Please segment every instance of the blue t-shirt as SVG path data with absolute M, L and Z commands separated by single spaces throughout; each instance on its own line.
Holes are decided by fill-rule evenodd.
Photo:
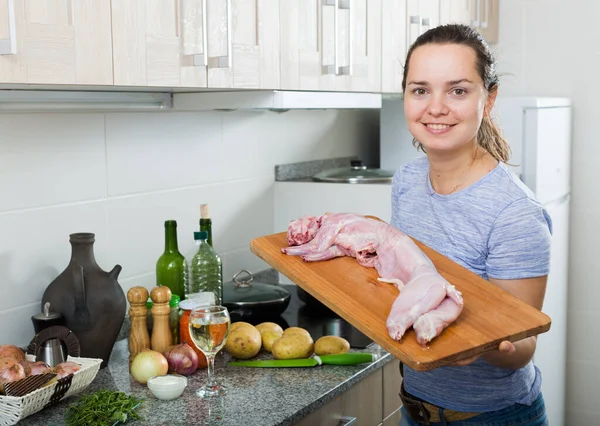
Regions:
M 549 271 L 552 223 L 548 213 L 526 186 L 502 163 L 471 186 L 449 195 L 440 195 L 434 191 L 429 178 L 429 165 L 427 157 L 419 157 L 405 165 L 395 173 L 392 186 L 392 225 L 485 279 L 522 279 L 547 275 Z M 458 411 L 483 412 L 498 410 L 516 403 L 530 404 L 538 397 L 541 386 L 541 374 L 532 362 L 517 371 L 494 366 L 480 358 L 471 365 L 443 367 L 424 372 L 418 372 L 404 366 L 404 385 L 408 392 L 433 404 Z

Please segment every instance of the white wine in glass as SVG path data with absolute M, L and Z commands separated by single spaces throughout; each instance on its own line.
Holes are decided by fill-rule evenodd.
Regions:
M 196 391 L 196 394 L 201 397 L 210 398 L 226 394 L 226 388 L 218 383 L 215 379 L 214 368 L 214 363 L 215 357 L 218 352 L 226 343 L 230 327 L 230 316 L 227 308 L 220 306 L 198 306 L 191 311 L 189 325 L 190 334 L 194 343 L 202 353 L 206 356 L 208 367 L 208 378 L 207 383 Z

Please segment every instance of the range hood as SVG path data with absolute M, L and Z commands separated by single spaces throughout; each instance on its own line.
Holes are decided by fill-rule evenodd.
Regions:
M 284 111 L 295 109 L 380 109 L 382 105 L 382 95 L 378 93 L 373 93 L 302 91 L 242 90 L 244 91 L 220 91 L 185 93 L 173 93 L 173 110 L 186 111 L 211 110 L 261 110 Z

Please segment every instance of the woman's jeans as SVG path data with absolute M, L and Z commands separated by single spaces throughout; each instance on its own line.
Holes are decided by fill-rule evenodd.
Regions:
M 446 421 L 430 423 L 431 426 L 548 426 L 548 424 L 543 397 L 541 392 L 537 399 L 529 406 L 521 404 L 516 404 L 500 410 L 484 413 L 465 420 L 448 422 Z M 399 426 L 422 426 L 422 423 L 418 423 L 409 418 L 407 413 L 402 407 L 402 417 Z

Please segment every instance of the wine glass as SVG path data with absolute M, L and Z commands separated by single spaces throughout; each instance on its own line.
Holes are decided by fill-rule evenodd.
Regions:
M 210 398 L 225 395 L 227 391 L 225 387 L 216 382 L 214 371 L 214 363 L 215 357 L 218 352 L 226 343 L 229 332 L 231 320 L 228 310 L 223 306 L 197 306 L 191 311 L 189 321 L 189 327 L 190 335 L 194 343 L 198 348 L 206 357 L 208 365 L 208 378 L 207 383 L 196 391 L 196 395 L 205 398 Z

